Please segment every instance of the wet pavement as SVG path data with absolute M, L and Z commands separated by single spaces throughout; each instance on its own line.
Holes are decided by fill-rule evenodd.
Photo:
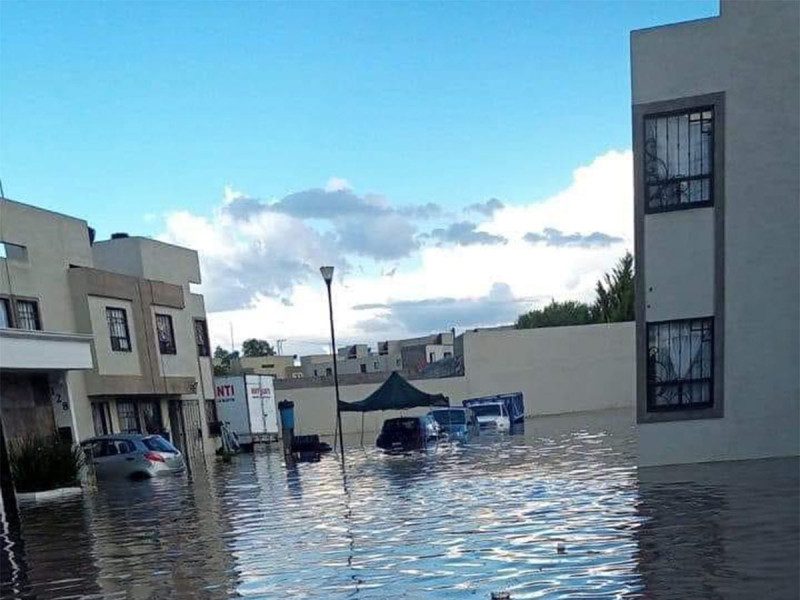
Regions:
M 102 486 L 80 497 L 21 510 L 21 536 L 14 530 L 2 537 L 2 598 L 253 598 L 394 599 L 489 598 L 491 591 L 508 590 L 514 598 L 798 598 L 798 518 L 798 459 L 783 459 L 640 470 L 635 467 L 635 434 L 628 410 L 528 420 L 525 434 L 501 437 L 486 436 L 467 446 L 442 446 L 425 453 L 389 456 L 353 445 L 347 451 L 347 478 L 333 454 L 317 462 L 286 465 L 279 452 L 237 456 L 231 464 L 215 463 L 207 475 Z

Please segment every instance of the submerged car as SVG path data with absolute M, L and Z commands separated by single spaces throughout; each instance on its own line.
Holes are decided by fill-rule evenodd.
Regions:
M 505 403 L 499 402 L 489 402 L 471 405 L 470 408 L 475 414 L 481 430 L 491 430 L 501 432 L 508 432 L 510 429 L 511 422 Z
M 375 444 L 382 449 L 392 451 L 401 451 L 427 448 L 429 444 L 437 442 L 439 435 L 438 425 L 430 415 L 406 417 L 387 419 L 383 424 L 382 429 Z
M 180 451 L 164 438 L 158 435 L 130 434 L 117 434 L 96 437 L 85 441 L 81 444 L 93 466 L 97 477 L 101 479 L 122 478 L 136 479 L 181 473 L 185 470 L 186 466 Z
M 479 435 L 479 424 L 474 412 L 468 408 L 440 408 L 431 410 L 430 414 L 438 425 L 442 434 L 454 440 L 462 441 L 466 441 L 474 436 Z

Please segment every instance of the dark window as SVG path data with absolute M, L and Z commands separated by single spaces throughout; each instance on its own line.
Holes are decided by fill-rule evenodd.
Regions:
M 331 368 L 327 368 L 325 369 L 326 373 L 326 376 L 331 376 L 332 374 L 332 370 Z
M 198 356 L 210 356 L 210 347 L 206 321 L 202 319 L 194 319 L 194 330 Z
M 444 358 L 448 358 L 452 357 L 452 353 L 450 352 L 444 352 Z
M 367 373 L 367 365 L 363 363 L 361 364 L 360 365 L 360 372 L 363 373 Z
M 112 424 L 109 403 L 107 402 L 94 402 L 92 405 L 92 411 L 95 433 L 97 435 L 107 435 L 113 433 L 113 429 Z
M 126 312 L 124 308 L 106 307 L 106 314 L 109 328 L 111 347 L 113 351 L 131 352 L 131 347 L 130 338 Z
M 648 349 L 647 376 L 648 389 L 647 398 L 649 411 L 662 411 L 713 407 L 713 318 L 696 319 L 651 323 L 647 323 Z
M 162 314 L 155 314 L 159 349 L 161 354 L 176 354 L 176 348 L 174 334 L 172 317 L 170 315 Z
M 435 362 L 435 354 L 433 353 L 429 353 L 429 361 L 427 362 L 431 363 Z
M 33 300 L 16 300 L 17 316 L 17 327 L 21 329 L 32 330 L 41 330 L 41 325 L 37 302 Z
M 136 403 L 132 401 L 123 401 L 117 400 L 117 409 L 121 433 L 139 433 L 140 429 L 139 418 Z
M 143 433 L 147 433 L 156 434 L 161 433 L 164 429 L 160 402 L 156 400 L 154 401 L 143 401 L 138 404 L 141 410 L 141 419 L 143 426 Z
M 11 328 L 13 325 L 12 315 L 9 300 L 5 298 L 0 298 L 0 328 Z
M 714 189 L 713 174 L 714 150 L 714 114 L 712 106 L 679 112 L 644 117 L 644 165 L 646 212 L 658 212 L 712 205 Z

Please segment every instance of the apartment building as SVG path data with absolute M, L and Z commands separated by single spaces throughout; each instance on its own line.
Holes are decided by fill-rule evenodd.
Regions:
M 453 356 L 454 332 L 445 332 L 414 338 L 377 342 L 378 352 L 373 352 L 367 344 L 358 344 L 337 348 L 337 370 L 341 374 L 373 373 L 399 371 L 420 371 L 427 365 Z M 303 377 L 318 377 L 331 376 L 333 372 L 333 362 L 330 354 L 306 355 L 300 358 Z
M 49 428 L 44 401 L 53 406 L 55 425 L 76 442 L 98 434 L 125 432 L 159 433 L 168 437 L 184 451 L 191 464 L 201 462 L 215 450 L 215 442 L 209 435 L 208 422 L 214 420 L 212 371 L 203 297 L 191 291 L 191 285 L 201 283 L 197 252 L 149 239 L 118 234 L 105 241 L 94 241 L 92 232 L 85 221 L 5 199 L 0 204 L 1 239 L 8 250 L 0 277 L 0 304 L 4 316 L 0 318 L 0 373 L 3 423 L 17 423 L 36 406 L 35 430 Z M 66 365 L 63 376 L 39 375 L 50 372 L 46 365 L 22 367 L 12 361 L 21 336 L 31 339 L 62 337 L 88 347 L 90 364 Z M 23 435 L 26 430 L 15 426 L 7 435 Z
M 296 357 L 292 355 L 273 355 L 269 356 L 241 357 L 238 362 L 241 369 L 244 373 L 272 376 L 278 379 L 292 378 L 298 372 L 294 365 Z M 213 364 L 218 364 L 216 359 Z
M 640 464 L 651 465 L 798 455 L 800 404 L 800 121 L 800 68 L 800 5 L 796 2 L 721 1 L 719 17 L 632 32 L 631 42 L 637 296 L 637 410 Z

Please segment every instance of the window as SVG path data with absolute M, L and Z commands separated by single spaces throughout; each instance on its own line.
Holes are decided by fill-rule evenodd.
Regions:
M 645 206 L 646 212 L 658 212 L 712 205 L 714 190 L 713 179 L 714 145 L 714 107 L 704 107 L 685 111 L 644 117 L 644 154 Z
M 95 434 L 98 435 L 107 435 L 113 433 L 110 409 L 108 402 L 92 402 L 92 412 Z
M 435 355 L 432 351 L 430 354 L 429 352 L 429 361 L 427 362 L 431 363 L 435 362 Z
M 647 323 L 648 352 L 647 371 L 647 411 L 665 411 L 698 408 L 707 408 L 713 406 L 713 318 L 696 319 Z
M 144 430 L 143 433 L 158 434 L 164 431 L 162 416 L 161 406 L 159 401 L 144 401 L 139 403 Z
M 176 354 L 176 350 L 173 326 L 172 318 L 170 315 L 162 314 L 156 314 L 156 325 L 160 354 Z
M 314 376 L 317 377 L 318 375 L 318 370 L 316 369 L 314 369 Z
M 16 300 L 17 318 L 17 327 L 21 329 L 32 330 L 41 330 L 41 325 L 37 302 L 34 300 Z
M 363 364 L 360 364 L 360 372 L 363 373 L 367 373 L 367 366 L 365 363 L 361 363 Z
M 106 307 L 106 315 L 109 328 L 111 345 L 112 351 L 131 352 L 131 347 L 130 338 L 126 312 L 124 308 Z
M 373 362 L 374 369 L 379 369 L 379 364 L 376 360 L 375 362 Z
M 452 354 L 453 353 L 445 351 L 447 352 L 444 352 L 444 359 L 452 357 Z
M 332 368 L 329 368 L 329 367 L 325 369 L 326 376 L 331 376 L 332 374 Z
M 120 429 L 121 433 L 140 433 L 140 427 L 138 413 L 136 403 L 132 401 L 125 401 L 117 400 L 117 409 Z
M 205 320 L 201 319 L 194 319 L 194 330 L 198 356 L 210 356 L 210 346 L 208 337 L 207 324 Z
M 12 315 L 10 305 L 10 301 L 5 298 L 0 298 L 0 328 L 11 328 L 13 324 L 12 319 Z

